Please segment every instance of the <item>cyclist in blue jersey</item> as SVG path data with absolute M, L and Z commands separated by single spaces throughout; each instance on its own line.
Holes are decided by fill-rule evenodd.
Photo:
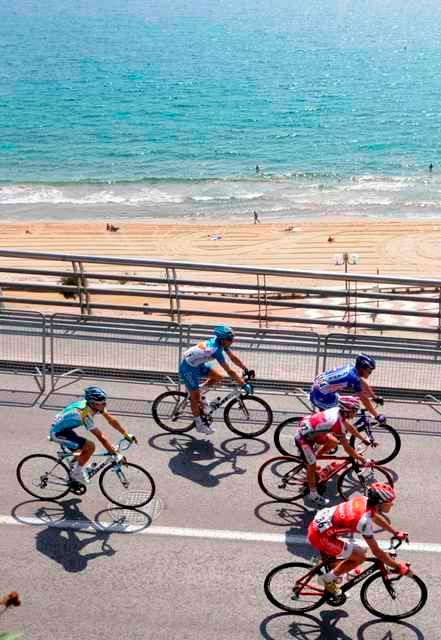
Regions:
M 225 362 L 225 354 L 237 366 L 246 372 L 246 367 L 238 357 L 230 350 L 234 337 L 232 329 L 225 325 L 218 325 L 214 327 L 214 337 L 201 341 L 196 345 L 188 349 L 184 354 L 179 367 L 179 375 L 182 382 L 186 387 L 190 396 L 191 408 L 194 419 L 196 430 L 207 434 L 213 433 L 214 429 L 202 421 L 200 408 L 201 400 L 201 390 L 206 390 L 208 386 L 218 383 L 223 379 L 223 375 L 210 361 L 215 360 L 237 384 L 242 385 L 247 392 L 250 386 Z M 200 384 L 202 379 L 206 379 L 204 383 Z M 206 404 L 205 397 L 201 401 Z
M 368 384 L 367 379 L 372 372 L 376 367 L 375 359 L 366 354 L 359 354 L 355 361 L 355 365 L 348 364 L 348 365 L 327 370 L 316 377 L 311 388 L 309 396 L 311 403 L 317 408 L 323 410 L 337 406 L 339 393 L 349 394 L 358 396 L 365 407 L 380 423 L 386 420 L 385 416 L 377 411 L 370 398 L 375 398 L 375 394 L 371 386 Z
M 101 414 L 112 427 L 121 434 L 129 442 L 137 443 L 136 437 L 126 431 L 116 419 L 105 409 L 107 398 L 106 393 L 98 387 L 91 386 L 85 389 L 83 399 L 69 404 L 61 412 L 56 415 L 49 432 L 49 440 L 57 442 L 75 452 L 76 461 L 73 466 L 71 472 L 72 478 L 82 484 L 87 484 L 89 480 L 87 469 L 84 468 L 90 458 L 94 454 L 95 443 L 79 435 L 76 431 L 79 427 L 83 427 L 97 438 L 109 453 L 120 456 L 104 434 L 94 423 L 94 418 L 97 413 Z

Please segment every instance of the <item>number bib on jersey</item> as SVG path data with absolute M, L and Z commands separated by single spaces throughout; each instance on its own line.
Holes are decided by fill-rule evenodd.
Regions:
M 313 522 L 315 526 L 320 533 L 324 532 L 333 526 L 332 519 L 336 507 L 332 507 L 330 508 L 326 508 L 319 511 L 314 518 Z

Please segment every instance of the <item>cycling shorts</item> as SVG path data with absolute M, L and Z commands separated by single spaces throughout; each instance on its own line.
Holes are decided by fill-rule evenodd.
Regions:
M 204 363 L 194 367 L 190 365 L 183 359 L 179 367 L 179 376 L 181 381 L 186 387 L 189 392 L 196 390 L 199 388 L 201 380 L 207 378 L 212 368 L 208 363 Z
M 322 393 L 318 388 L 313 386 L 310 391 L 309 398 L 312 404 L 319 409 L 324 410 L 331 408 L 336 407 L 338 403 L 338 393 Z
M 316 549 L 324 555 L 343 560 L 349 558 L 352 553 L 354 544 L 350 541 L 340 538 L 334 533 L 327 534 L 327 532 L 321 533 L 318 531 L 313 521 L 309 525 L 307 533 L 308 542 Z
M 68 448 L 72 450 L 82 449 L 87 441 L 86 439 L 76 433 L 74 429 L 64 429 L 56 434 L 51 430 L 49 433 L 49 437 L 51 441 L 59 443 Z

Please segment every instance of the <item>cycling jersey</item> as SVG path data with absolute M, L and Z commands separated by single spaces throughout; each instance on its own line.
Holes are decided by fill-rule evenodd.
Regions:
M 199 342 L 198 344 L 190 348 L 184 353 L 182 362 L 179 367 L 179 372 L 180 378 L 190 392 L 198 389 L 201 379 L 205 378 L 209 375 L 211 367 L 208 360 L 215 360 L 221 364 L 225 364 L 224 350 L 220 345 L 215 336 L 207 340 Z
M 216 337 L 214 337 L 207 340 L 199 342 L 198 344 L 188 349 L 183 355 L 183 359 L 189 366 L 196 367 L 207 362 L 212 359 L 216 360 L 222 365 L 225 361 L 223 350 Z
M 297 434 L 303 438 L 310 440 L 321 441 L 318 436 L 329 433 L 333 433 L 337 435 L 345 435 L 346 431 L 343 420 L 341 416 L 339 407 L 335 407 L 304 417 L 301 422 Z
M 338 400 L 337 392 L 343 391 L 347 394 L 360 393 L 362 389 L 362 382 L 355 366 L 349 365 L 344 366 L 331 369 L 320 374 L 314 381 L 310 391 L 310 399 L 314 406 L 325 409 L 335 406 Z
M 86 428 L 89 431 L 94 428 L 94 417 L 90 408 L 84 399 L 72 403 L 68 405 L 59 413 L 55 416 L 54 421 L 51 426 L 50 433 L 57 434 L 66 429 L 75 429 L 82 426 Z
M 308 541 L 317 549 L 327 555 L 344 559 L 352 554 L 353 543 L 340 539 L 339 536 L 358 533 L 366 537 L 373 537 L 372 509 L 367 508 L 367 498 L 363 496 L 356 497 L 335 507 L 319 510 L 308 528 Z
M 316 457 L 312 448 L 312 443 L 321 443 L 325 442 L 328 434 L 332 433 L 338 436 L 343 436 L 347 433 L 338 407 L 333 408 L 322 411 L 303 418 L 297 431 L 294 438 L 296 444 L 303 454 L 308 464 L 315 464 Z

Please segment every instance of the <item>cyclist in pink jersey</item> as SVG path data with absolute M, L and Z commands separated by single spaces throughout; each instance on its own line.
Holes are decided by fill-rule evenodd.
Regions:
M 307 538 L 311 545 L 323 555 L 336 559 L 336 563 L 332 570 L 320 576 L 319 580 L 330 593 L 337 595 L 341 593 L 339 586 L 343 575 L 352 571 L 366 560 L 366 550 L 350 541 L 340 537 L 358 533 L 362 535 L 373 555 L 402 575 L 409 573 L 409 564 L 397 562 L 391 555 L 382 550 L 377 543 L 373 534 L 373 523 L 390 533 L 399 540 L 405 540 L 408 536 L 407 532 L 396 530 L 382 514 L 387 514 L 390 510 L 396 497 L 394 488 L 387 484 L 377 482 L 370 485 L 367 496 L 358 496 L 335 507 L 322 509 L 318 512 L 308 528 Z
M 340 396 L 336 407 L 307 416 L 302 419 L 294 438 L 295 443 L 307 465 L 307 480 L 309 488 L 309 497 L 312 503 L 317 506 L 323 506 L 329 503 L 327 499 L 317 493 L 317 465 L 315 460 L 340 444 L 349 455 L 363 464 L 367 463 L 364 457 L 354 450 L 350 445 L 346 437 L 346 433 L 353 435 L 365 444 L 370 444 L 353 426 L 350 421 L 356 414 L 360 407 L 360 403 L 357 398 L 350 396 Z M 314 453 L 313 444 L 321 445 L 318 450 Z

